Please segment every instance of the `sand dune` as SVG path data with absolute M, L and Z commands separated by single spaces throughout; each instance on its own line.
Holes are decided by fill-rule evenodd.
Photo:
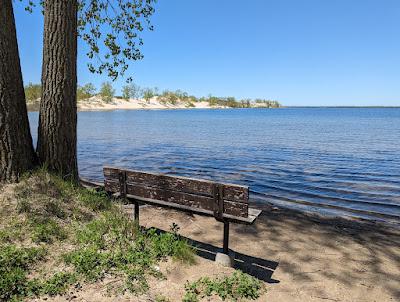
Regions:
M 78 110 L 82 111 L 86 111 L 119 110 L 137 110 L 142 109 L 146 110 L 157 109 L 186 109 L 190 108 L 197 109 L 222 108 L 221 106 L 210 106 L 208 102 L 195 102 L 191 103 L 182 101 L 178 101 L 174 104 L 169 103 L 160 101 L 155 97 L 147 101 L 144 99 L 131 99 L 127 100 L 118 98 L 113 98 L 111 102 L 105 102 L 99 96 L 94 96 L 89 99 L 79 102 L 78 103 Z

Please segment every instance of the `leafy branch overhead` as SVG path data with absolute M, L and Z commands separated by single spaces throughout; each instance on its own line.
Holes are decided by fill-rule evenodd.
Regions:
M 78 0 L 79 5 L 78 22 L 78 33 L 80 38 L 85 41 L 88 47 L 87 55 L 90 60 L 87 65 L 90 72 L 101 74 L 106 73 L 113 81 L 123 75 L 129 66 L 129 61 L 141 60 L 143 57 L 140 47 L 144 44 L 140 34 L 145 29 L 154 30 L 149 20 L 155 11 L 154 6 L 157 0 Z M 26 10 L 31 12 L 38 1 L 42 6 L 44 1 L 23 0 L 19 0 L 26 2 Z M 128 81 L 133 80 L 129 76 Z

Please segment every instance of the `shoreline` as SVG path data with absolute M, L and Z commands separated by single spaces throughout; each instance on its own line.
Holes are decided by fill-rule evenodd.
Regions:
M 184 101 L 178 100 L 173 102 L 169 102 L 157 97 L 152 98 L 147 100 L 143 99 L 131 99 L 127 100 L 120 98 L 114 98 L 109 101 L 105 101 L 96 95 L 91 98 L 77 102 L 77 111 L 104 111 L 127 110 L 166 110 L 199 109 L 251 109 L 255 108 L 276 109 L 281 107 L 269 107 L 262 103 L 254 103 L 248 106 L 251 107 L 233 107 L 216 104 L 212 105 L 207 101 Z M 38 98 L 35 102 L 27 102 L 28 112 L 39 111 L 40 100 Z

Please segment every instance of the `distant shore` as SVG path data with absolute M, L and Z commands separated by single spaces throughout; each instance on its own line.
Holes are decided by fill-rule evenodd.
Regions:
M 77 102 L 78 111 L 102 111 L 125 110 L 155 110 L 178 109 L 216 109 L 239 108 L 244 108 L 242 107 L 235 107 L 219 105 L 212 105 L 207 101 L 203 101 L 191 102 L 178 100 L 172 103 L 164 101 L 160 98 L 154 97 L 148 100 L 144 99 L 130 99 L 128 100 L 120 98 L 114 98 L 110 101 L 104 101 L 100 96 L 92 96 L 94 97 Z M 35 100 L 37 101 L 27 103 L 28 111 L 38 111 L 39 109 L 40 100 Z M 249 108 L 269 108 L 263 103 L 252 103 Z

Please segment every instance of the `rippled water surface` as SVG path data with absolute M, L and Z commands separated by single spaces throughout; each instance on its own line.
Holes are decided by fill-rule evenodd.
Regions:
M 270 203 L 319 212 L 385 220 L 400 223 L 400 109 L 338 108 L 290 108 L 277 110 L 263 109 L 130 111 L 80 112 L 78 116 L 78 145 L 80 174 L 86 178 L 102 180 L 102 165 L 114 165 L 128 168 L 231 182 L 250 186 L 252 201 L 260 203 Z M 37 113 L 29 113 L 35 141 Z

